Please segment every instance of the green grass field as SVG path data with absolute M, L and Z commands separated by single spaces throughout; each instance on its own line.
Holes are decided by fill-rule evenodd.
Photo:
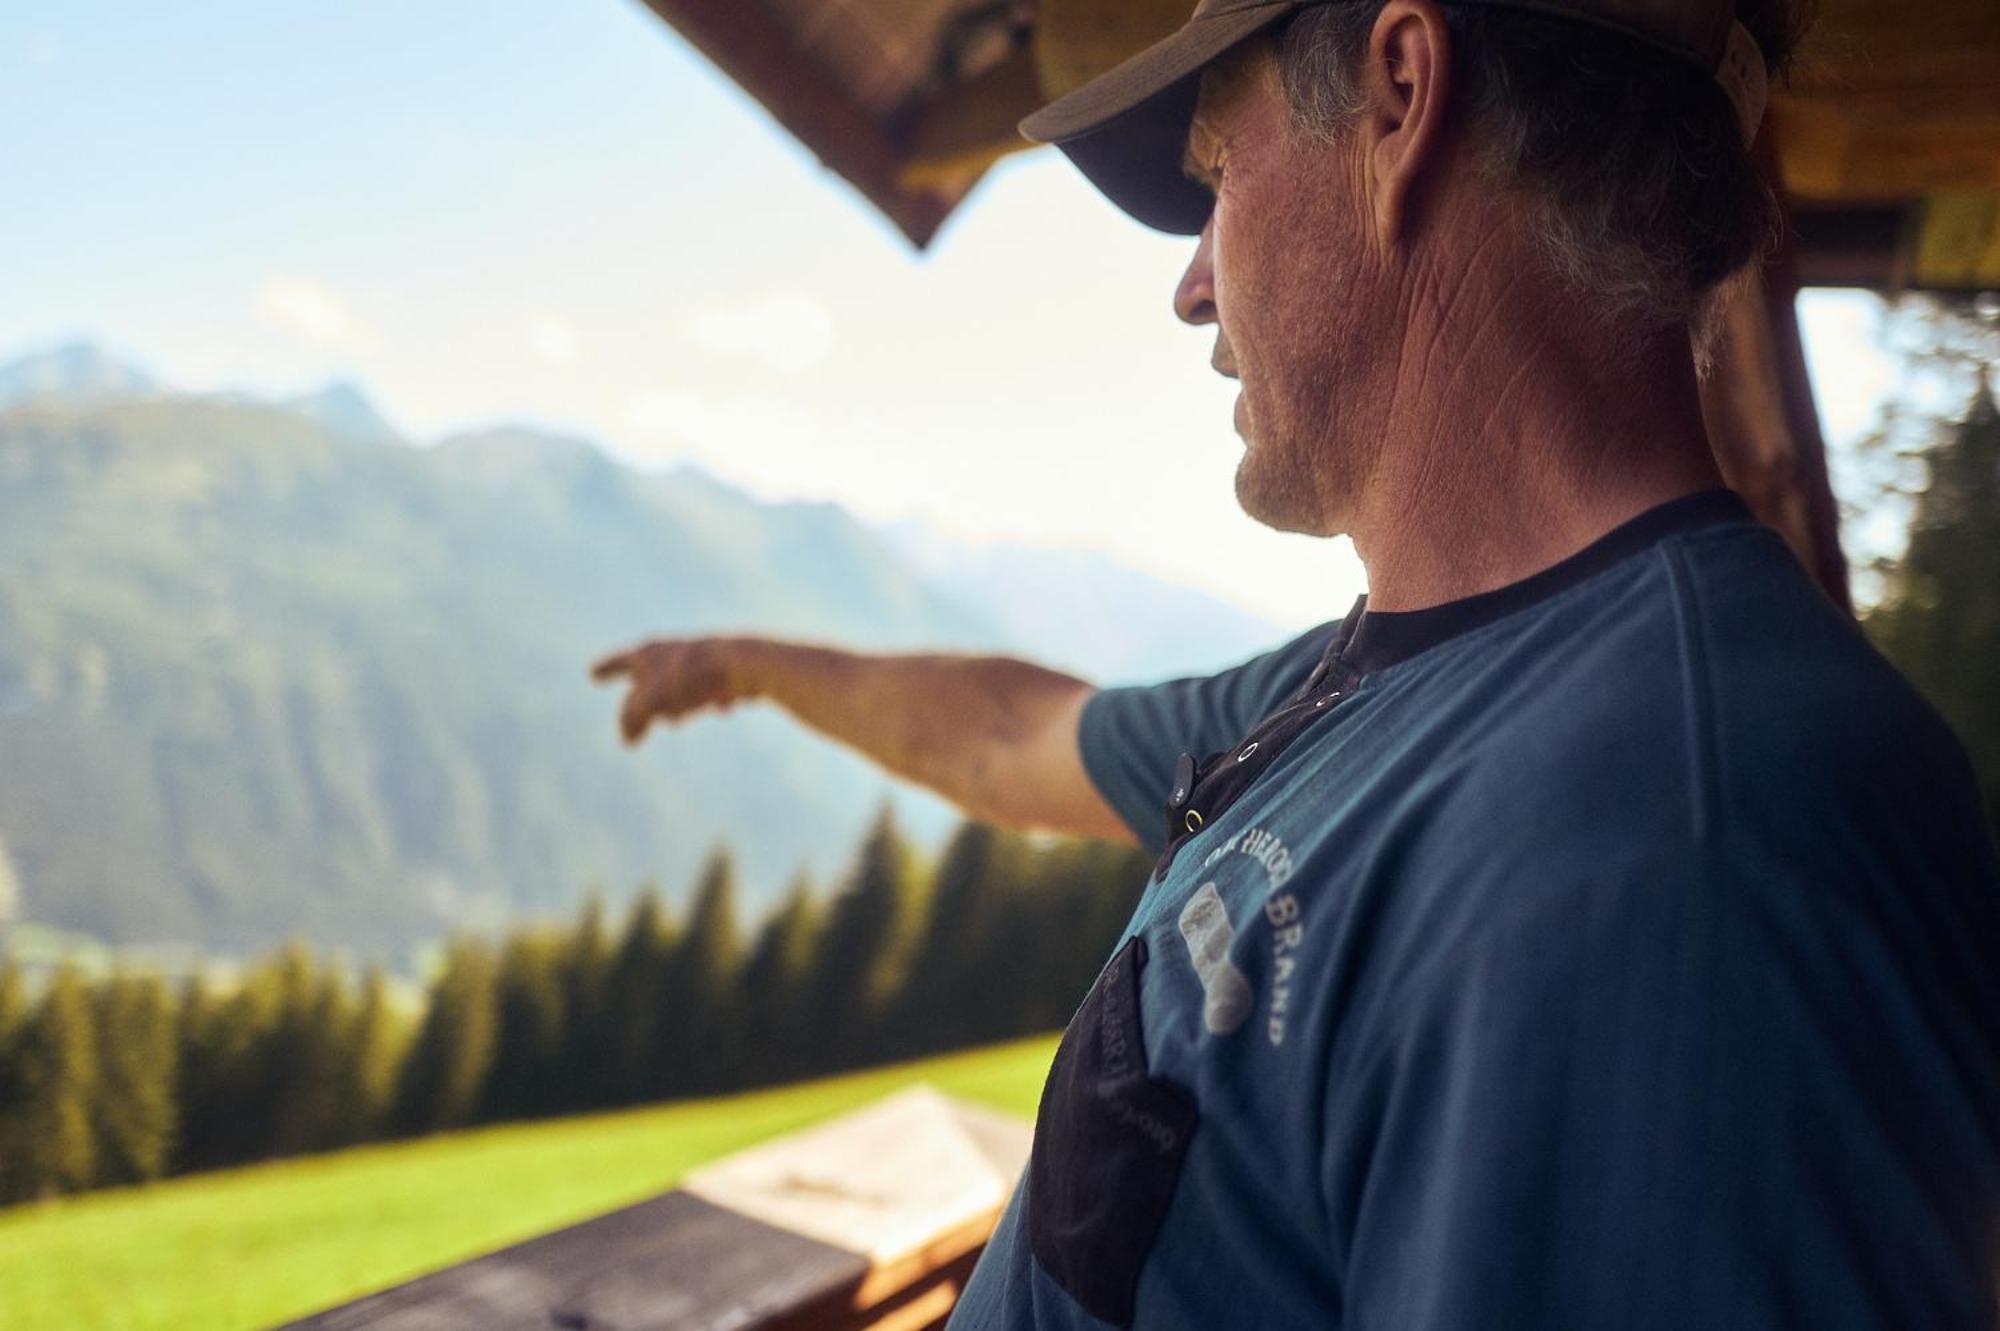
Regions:
M 209 1331 L 268 1326 L 667 1190 L 692 1166 L 853 1108 L 908 1085 L 927 1081 L 947 1093 L 1031 1117 L 1056 1041 L 1043 1037 L 950 1056 L 725 1098 L 473 1131 L 198 1176 L 0 1212 L 0 1327 L 80 1331 L 83 1327 Z

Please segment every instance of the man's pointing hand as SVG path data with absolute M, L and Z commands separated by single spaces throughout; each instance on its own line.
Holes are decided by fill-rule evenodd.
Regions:
M 728 665 L 733 639 L 705 637 L 650 641 L 603 658 L 592 667 L 591 676 L 598 684 L 629 680 L 629 688 L 618 720 L 626 744 L 636 746 L 654 721 L 673 722 L 706 709 L 726 707 L 739 700 Z

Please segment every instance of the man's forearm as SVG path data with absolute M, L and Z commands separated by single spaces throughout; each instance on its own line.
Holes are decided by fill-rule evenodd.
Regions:
M 760 639 L 738 639 L 725 654 L 731 695 L 771 700 L 817 731 L 861 752 L 885 768 L 941 795 L 976 817 L 992 822 L 1120 839 L 1130 836 L 1090 783 L 1076 748 L 1076 726 L 1083 706 L 1095 689 L 1086 681 L 1015 658 L 942 654 L 878 655 Z

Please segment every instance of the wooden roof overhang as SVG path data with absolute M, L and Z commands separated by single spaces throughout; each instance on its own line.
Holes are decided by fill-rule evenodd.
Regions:
M 1965 292 L 2000 286 L 2000 26 L 1991 0 L 1823 0 L 1819 22 L 1790 83 L 1776 93 L 1758 151 L 1787 201 L 1789 222 L 1778 251 L 1728 311 L 1725 349 L 1703 393 L 1708 429 L 1725 477 L 1787 540 L 1837 603 L 1849 605 L 1846 565 L 1796 315 L 1795 292 L 1810 284 Z M 1022 116 L 1176 28 L 1192 9 L 1191 0 L 645 0 L 922 248 L 1000 156 L 1027 147 L 1013 128 Z
M 1991 0 L 1823 0 L 1818 25 L 1790 85 L 1774 102 L 1770 129 L 1794 212 L 1799 276 L 1805 284 L 1958 291 L 2000 286 L 2000 11 Z
M 989 168 L 1003 155 L 1026 147 L 1013 128 L 1020 117 L 1180 24 L 1191 7 L 1187 0 L 644 0 L 922 247 Z M 1824 0 L 1819 23 L 1794 76 L 1774 101 L 1770 124 L 1780 176 L 1795 209 L 1795 263 L 1804 284 L 1955 290 L 2000 286 L 2000 19 L 1991 0 Z

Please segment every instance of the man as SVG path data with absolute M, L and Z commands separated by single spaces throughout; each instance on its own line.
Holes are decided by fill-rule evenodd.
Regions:
M 1183 320 L 1216 329 L 1214 368 L 1241 381 L 1239 501 L 1272 527 L 1354 539 L 1371 592 L 1347 617 L 1216 678 L 1108 692 L 1016 660 L 872 656 L 749 639 L 654 642 L 602 664 L 632 680 L 623 729 L 761 697 L 990 820 L 1139 840 L 1161 857 L 1124 940 L 1066 1032 L 1043 1096 L 1032 1163 L 951 1323 L 957 1331 L 1003 1328 L 1993 1328 L 2000 1243 L 2000 879 L 1966 762 L 1945 729 L 1719 480 L 1702 428 L 1695 354 L 1725 282 L 1759 255 L 1772 214 L 1745 147 L 1798 25 L 1782 4 L 1719 0 L 1204 0 L 1184 30 L 1026 122 L 1138 219 L 1201 239 L 1174 303 Z

